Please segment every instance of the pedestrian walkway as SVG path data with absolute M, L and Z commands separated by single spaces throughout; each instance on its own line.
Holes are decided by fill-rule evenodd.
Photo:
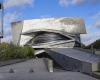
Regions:
M 48 72 L 47 68 L 46 67 L 43 59 L 33 59 L 23 62 L 18 63 L 10 65 L 5 65 L 7 66 L 0 67 L 0 73 L 7 73 L 12 69 L 13 69 L 15 73 L 26 73 L 30 71 L 31 70 L 33 70 L 35 72 Z

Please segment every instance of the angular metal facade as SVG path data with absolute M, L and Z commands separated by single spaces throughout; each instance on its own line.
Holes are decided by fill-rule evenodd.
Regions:
M 74 47 L 76 44 L 77 41 L 77 45 L 78 47 L 81 42 L 80 41 L 80 34 L 85 34 L 86 32 L 85 25 L 83 19 L 79 18 L 68 18 L 64 17 L 66 18 L 49 18 L 39 19 L 25 20 L 21 22 L 17 22 L 13 23 L 12 24 L 13 40 L 15 44 L 18 44 L 23 46 L 24 45 L 29 45 L 35 48 L 57 48 L 70 47 Z

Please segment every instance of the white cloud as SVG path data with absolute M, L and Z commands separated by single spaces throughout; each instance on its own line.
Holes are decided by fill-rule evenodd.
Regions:
M 34 0 L 5 0 L 4 2 L 4 6 L 5 8 L 14 7 L 20 7 L 26 5 L 28 5 L 33 6 L 34 4 Z
M 94 15 L 91 17 L 94 19 L 99 19 L 100 17 L 100 11 L 98 12 Z
M 94 21 L 93 25 L 91 26 L 95 28 L 100 28 L 100 11 L 98 12 L 94 15 L 93 14 L 92 18 Z
M 81 5 L 86 1 L 84 0 L 72 0 L 72 3 L 76 5 Z
M 82 41 L 85 45 L 89 45 L 90 44 L 98 39 L 100 39 L 100 32 L 96 32 L 94 33 L 90 33 L 82 35 L 81 36 Z
M 14 13 L 8 12 L 7 12 L 4 17 L 4 21 L 6 25 L 7 22 L 10 23 L 18 20 L 21 15 L 22 17 L 22 14 L 18 12 L 12 12 Z
M 42 18 L 50 18 L 54 16 L 49 15 L 43 15 L 39 17 Z
M 8 36 L 4 36 L 4 39 L 3 37 L 2 42 L 5 42 L 10 43 L 12 40 L 12 36 L 10 35 Z
M 5 14 L 4 19 L 4 21 L 6 24 L 9 23 L 16 21 L 18 19 L 18 15 L 19 16 L 22 14 L 15 12 L 11 13 L 9 13 Z
M 94 15 L 93 15 L 91 19 L 94 21 L 90 24 L 92 25 L 88 25 L 87 30 L 88 34 L 85 34 L 81 36 L 82 40 L 82 42 L 86 45 L 88 45 L 92 43 L 98 39 L 100 39 L 100 30 L 99 32 L 100 28 L 100 11 L 98 12 Z M 93 32 L 94 31 L 96 32 Z
M 100 0 L 90 0 L 91 3 L 95 5 L 99 4 L 100 2 Z
M 93 25 L 93 27 L 98 28 L 100 28 L 100 20 L 97 20 Z
M 19 17 L 21 14 L 20 14 L 16 12 L 11 13 L 7 12 L 9 13 L 5 14 L 4 19 L 4 39 L 3 37 L 2 42 L 8 42 L 12 41 L 12 36 L 11 33 L 12 35 L 11 30 L 11 22 L 17 21 Z
M 19 12 L 17 10 L 21 8 L 22 8 L 27 5 L 33 7 L 34 5 L 34 1 L 36 0 L 4 0 L 4 8 L 8 10 L 5 14 L 4 19 L 4 39 L 3 37 L 2 42 L 10 42 L 12 40 L 11 29 L 11 22 L 14 22 L 19 20 L 23 15 Z M 15 11 L 15 10 L 12 12 L 8 11 L 12 8 L 14 8 L 15 7 L 19 8 Z
M 59 4 L 64 7 L 66 7 L 70 5 L 71 4 L 71 0 L 59 0 Z
M 59 0 L 59 4 L 64 7 L 67 7 L 71 5 L 81 5 L 89 3 L 90 4 L 94 5 L 95 4 L 99 4 L 100 2 L 100 0 Z
M 72 5 L 81 5 L 86 1 L 84 0 L 59 0 L 59 4 L 64 7 L 66 7 Z
M 12 27 L 4 27 L 4 39 L 3 37 L 2 42 L 8 42 L 12 41 L 11 28 Z

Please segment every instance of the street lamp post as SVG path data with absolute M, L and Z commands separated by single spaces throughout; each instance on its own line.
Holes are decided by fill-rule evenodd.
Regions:
M 0 37 L 0 44 L 1 42 L 2 37 L 3 39 L 3 23 L 4 19 L 3 21 L 4 17 L 4 12 L 3 3 L 0 3 L 1 16 L 1 24 Z

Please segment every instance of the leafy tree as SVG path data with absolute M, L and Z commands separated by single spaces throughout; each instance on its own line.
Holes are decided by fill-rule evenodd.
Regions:
M 97 40 L 91 44 L 85 47 L 89 49 L 90 49 L 92 45 L 94 47 L 92 48 L 99 49 L 100 49 L 100 39 L 98 40 Z

